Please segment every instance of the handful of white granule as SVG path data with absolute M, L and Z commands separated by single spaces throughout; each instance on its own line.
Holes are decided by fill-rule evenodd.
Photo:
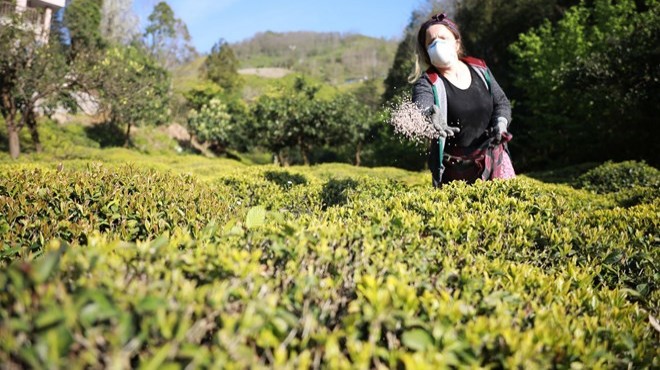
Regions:
M 390 123 L 393 127 L 396 134 L 404 137 L 418 144 L 430 139 L 436 139 L 440 136 L 439 133 L 428 120 L 428 118 L 420 108 L 414 103 L 410 101 L 404 101 L 398 106 L 392 109 L 391 114 Z

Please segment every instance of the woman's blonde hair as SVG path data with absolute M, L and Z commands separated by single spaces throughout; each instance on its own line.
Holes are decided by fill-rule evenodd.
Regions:
M 429 27 L 435 24 L 441 24 L 448 28 L 459 44 L 458 57 L 461 58 L 465 55 L 460 33 L 458 26 L 443 13 L 439 13 L 431 17 L 431 18 L 421 25 L 417 35 L 415 46 L 415 64 L 413 69 L 408 78 L 409 83 L 413 83 L 419 79 L 422 75 L 432 64 L 426 48 L 426 32 Z

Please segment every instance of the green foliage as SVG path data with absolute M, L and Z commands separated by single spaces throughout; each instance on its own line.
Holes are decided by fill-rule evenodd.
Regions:
M 177 141 L 169 136 L 165 131 L 163 126 L 158 127 L 152 126 L 144 126 L 136 129 L 132 136 L 132 144 L 133 148 L 141 153 L 150 154 L 160 154 L 165 155 L 179 153 L 182 149 Z
M 403 94 L 409 93 L 411 87 L 408 78 L 413 69 L 414 65 L 415 46 L 416 34 L 411 31 L 411 24 L 405 38 L 400 43 L 398 47 L 391 67 L 385 81 L 385 90 L 382 98 L 385 102 L 390 101 Z
M 356 161 L 359 165 L 361 147 L 366 143 L 376 121 L 375 114 L 371 112 L 368 106 L 360 102 L 353 94 L 335 92 L 329 99 L 324 99 L 319 96 L 322 87 L 302 77 L 296 77 L 292 87 L 284 86 L 260 97 L 252 106 L 252 119 L 250 123 L 250 137 L 256 138 L 255 143 L 278 155 L 280 163 L 286 165 L 290 163 L 291 151 L 298 150 L 304 164 L 309 164 L 314 150 L 331 147 L 335 148 L 346 148 L 355 154 Z
M 189 367 L 242 368 L 303 367 L 354 368 L 384 367 L 429 368 L 654 368 L 660 366 L 656 331 L 648 322 L 659 316 L 660 294 L 657 200 L 622 209 L 609 197 L 564 186 L 543 184 L 523 177 L 509 181 L 453 183 L 439 191 L 430 186 L 412 187 L 380 177 L 375 171 L 344 179 L 322 180 L 317 168 L 301 168 L 292 173 L 304 175 L 308 182 L 284 189 L 264 176 L 272 167 L 216 172 L 216 181 L 208 182 L 129 167 L 117 168 L 96 167 L 59 172 L 3 166 L 0 178 L 0 233 L 7 253 L 0 274 L 0 362 L 14 367 Z M 339 202 L 323 207 L 330 188 Z M 341 167 L 323 169 L 330 174 Z
M 147 124 L 158 125 L 166 122 L 169 116 L 170 82 L 170 74 L 161 67 L 140 48 L 135 46 L 116 46 L 107 49 L 101 56 L 98 65 L 93 66 L 89 73 L 89 80 L 97 89 L 104 107 L 109 113 L 109 121 L 116 126 L 127 125 L 125 141 L 128 144 L 130 137 L 130 126 Z
M 72 84 L 76 83 L 75 76 L 67 76 L 68 69 L 63 55 L 55 44 L 45 43 L 39 38 L 30 27 L 25 27 L 23 16 L 19 14 L 3 20 L 3 24 L 0 28 L 0 113 L 3 117 L 7 128 L 10 155 L 16 159 L 20 153 L 19 133 L 26 125 L 30 130 L 38 149 L 40 149 L 35 110 L 39 107 L 46 113 L 51 112 Z M 62 84 L 69 77 L 69 85 Z
M 242 68 L 261 68 L 268 67 L 289 69 L 332 85 L 352 84 L 367 77 L 371 79 L 382 80 L 391 64 L 397 44 L 396 40 L 379 39 L 355 34 L 323 33 L 299 31 L 301 32 L 269 32 L 257 33 L 253 38 L 231 45 L 240 63 Z
M 202 69 L 204 77 L 222 87 L 226 91 L 230 93 L 234 93 L 238 92 L 242 84 L 242 80 L 238 72 L 238 68 L 239 62 L 229 44 L 222 39 L 214 45 L 209 56 L 205 60 Z
M 649 166 L 644 163 L 640 163 L 633 161 L 617 163 L 608 162 L 589 171 L 577 178 L 576 185 L 581 188 L 599 193 L 611 193 L 636 187 L 660 188 L 660 171 L 653 167 Z
M 212 219 L 224 220 L 222 214 L 229 211 L 231 207 L 209 191 L 207 186 L 188 176 L 167 175 L 153 171 L 146 171 L 131 167 L 113 169 L 94 164 L 83 172 L 57 172 L 50 170 L 35 169 L 12 173 L 18 177 L 7 176 L 10 170 L 5 168 L 0 187 L 3 214 L 0 227 L 8 238 L 3 238 L 2 261 L 35 253 L 39 254 L 48 240 L 59 239 L 69 242 L 86 243 L 89 235 L 96 231 L 115 234 L 128 241 L 144 240 L 179 227 L 195 232 Z M 185 189 L 186 196 L 181 197 L 171 189 Z M 26 220 L 15 227 L 8 227 L 21 219 Z M 189 204 L 196 204 L 201 208 L 189 208 Z M 32 204 L 29 208 L 13 207 Z
M 332 206 L 341 206 L 347 203 L 350 193 L 355 190 L 358 184 L 355 180 L 348 178 L 346 179 L 331 179 L 323 186 L 322 197 L 322 205 L 325 209 Z
M 162 1 L 155 5 L 153 10 L 148 19 L 149 23 L 145 29 L 145 37 L 151 38 L 152 45 L 158 45 L 163 42 L 164 39 L 174 37 L 176 34 L 176 26 L 177 20 L 171 7 L 165 2 Z
M 204 80 L 195 85 L 191 88 L 183 93 L 184 96 L 190 109 L 199 110 L 213 99 L 220 99 L 224 97 L 224 89 L 212 81 Z
M 219 99 L 214 99 L 209 100 L 208 104 L 203 105 L 199 111 L 193 109 L 189 112 L 188 119 L 188 127 L 193 135 L 202 142 L 206 142 L 213 143 L 224 148 L 231 142 L 230 138 L 236 128 L 232 126 L 231 116 L 228 113 L 226 105 Z
M 264 173 L 266 179 L 277 184 L 283 189 L 287 189 L 293 186 L 304 184 L 307 184 L 307 180 L 304 175 L 292 173 L 285 171 L 268 171 Z
M 187 117 L 188 127 L 198 140 L 210 144 L 212 150 L 223 154 L 229 148 L 242 151 L 248 150 L 251 146 L 246 133 L 249 116 L 249 109 L 246 103 L 233 94 L 227 94 L 224 89 L 212 81 L 204 80 L 182 94 L 188 108 Z
M 322 109 L 322 103 L 314 97 L 319 89 L 318 85 L 313 84 L 303 78 L 298 78 L 293 89 L 282 89 L 269 95 L 261 96 L 251 108 L 253 120 L 250 125 L 250 136 L 255 139 L 255 144 L 263 147 L 278 155 L 281 164 L 288 164 L 289 159 L 285 157 L 283 150 L 287 148 L 299 148 L 306 164 L 309 162 L 308 154 L 313 145 L 318 145 L 324 138 L 322 129 L 328 121 Z
M 524 146 L 525 156 L 529 162 L 538 164 L 550 162 L 565 163 L 592 161 L 635 159 L 646 159 L 653 165 L 658 165 L 654 139 L 658 134 L 654 106 L 658 90 L 657 40 L 660 29 L 660 2 L 650 1 L 639 7 L 631 0 L 614 2 L 607 0 L 599 0 L 588 6 L 584 4 L 571 8 L 556 25 L 547 23 L 520 36 L 519 40 L 509 48 L 515 56 L 514 70 L 516 77 L 515 83 L 527 97 L 519 102 L 525 123 Z
M 561 17 L 566 9 L 570 6 L 578 4 L 579 0 L 491 0 L 486 2 L 475 0 L 467 0 L 459 2 L 455 21 L 460 25 L 463 45 L 469 55 L 475 56 L 485 60 L 496 77 L 499 84 L 503 87 L 505 92 L 514 100 L 525 97 L 520 95 L 517 90 L 513 90 L 512 81 L 517 75 L 510 68 L 512 56 L 506 48 L 518 39 L 518 35 L 541 25 L 545 22 L 554 22 Z
M 70 51 L 74 56 L 85 52 L 90 49 L 95 49 L 103 46 L 103 42 L 100 31 L 101 17 L 102 0 L 71 0 L 64 9 L 63 24 L 66 29 L 66 35 L 59 35 L 70 47 Z
M 148 23 L 145 29 L 143 36 L 152 56 L 165 68 L 170 69 L 188 62 L 198 55 L 197 54 L 192 43 L 190 34 L 186 25 L 181 19 L 176 18 L 173 10 L 166 2 L 162 1 L 155 5 L 153 10 L 148 19 Z

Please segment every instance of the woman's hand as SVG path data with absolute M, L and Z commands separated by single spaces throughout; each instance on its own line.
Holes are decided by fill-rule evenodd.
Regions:
M 432 105 L 427 111 L 431 119 L 431 123 L 435 129 L 439 132 L 440 137 L 446 138 L 447 137 L 452 137 L 460 132 L 460 128 L 448 126 L 446 122 L 447 121 L 443 122 L 441 118 L 440 109 L 436 105 Z
M 502 142 L 502 140 L 503 134 L 507 132 L 508 126 L 508 122 L 506 118 L 502 117 L 498 117 L 497 122 L 494 128 L 494 132 L 495 142 L 498 143 Z

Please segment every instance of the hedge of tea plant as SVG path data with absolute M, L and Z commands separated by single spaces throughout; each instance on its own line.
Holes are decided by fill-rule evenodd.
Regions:
M 633 161 L 627 161 L 618 163 L 607 162 L 602 165 L 588 171 L 577 178 L 576 183 L 577 187 L 582 188 L 600 193 L 612 193 L 637 187 L 660 188 L 660 171 L 646 164 Z
M 605 194 L 546 184 L 526 178 L 469 185 L 455 183 L 438 190 L 423 186 L 410 186 L 382 177 L 359 176 L 331 178 L 315 176 L 312 171 L 252 167 L 218 175 L 214 181 L 198 182 L 194 177 L 129 167 L 91 166 L 85 170 L 58 171 L 11 166 L 0 169 L 0 228 L 3 254 L 0 277 L 0 362 L 10 367 L 53 368 L 429 368 L 656 368 L 660 366 L 660 271 L 659 199 L 625 195 L 636 187 Z

